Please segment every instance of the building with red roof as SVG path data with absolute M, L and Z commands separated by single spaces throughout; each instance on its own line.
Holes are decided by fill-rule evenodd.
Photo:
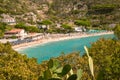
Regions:
M 12 30 L 5 32 L 4 38 L 20 38 L 20 39 L 25 37 L 27 34 L 24 29 L 12 29 Z

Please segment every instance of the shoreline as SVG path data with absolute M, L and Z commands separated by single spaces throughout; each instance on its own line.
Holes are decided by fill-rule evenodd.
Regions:
M 85 33 L 83 34 L 84 33 L 77 35 L 70 36 L 72 35 L 68 36 L 60 37 L 57 36 L 53 38 L 51 37 L 44 38 L 37 40 L 33 42 L 25 43 L 13 46 L 12 47 L 15 51 L 19 51 L 23 49 L 30 48 L 28 47 L 33 47 L 38 45 L 42 45 L 47 43 L 52 42 L 60 41 L 72 39 L 82 38 L 86 37 L 97 36 L 111 34 L 113 34 L 113 32 L 103 32 L 101 33 L 97 33 L 87 34 Z

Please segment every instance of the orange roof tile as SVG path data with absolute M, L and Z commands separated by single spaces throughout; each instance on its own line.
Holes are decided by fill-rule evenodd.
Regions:
M 5 33 L 18 33 L 22 31 L 24 29 L 13 29 L 7 32 Z

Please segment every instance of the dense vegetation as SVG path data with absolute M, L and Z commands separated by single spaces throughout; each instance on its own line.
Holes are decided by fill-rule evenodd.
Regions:
M 119 6 L 120 6 L 119 4 L 120 0 L 105 0 L 107 1 L 99 0 L 100 1 L 96 0 L 59 0 L 61 1 L 57 0 L 54 0 L 53 3 L 50 8 L 49 11 L 51 14 L 52 15 L 53 13 L 53 16 L 57 16 L 57 18 L 62 18 L 67 20 L 71 19 L 70 20 L 72 19 L 73 20 L 85 17 L 91 20 L 91 21 L 95 20 L 99 20 L 100 22 L 99 24 L 105 23 L 103 24 L 115 23 L 119 22 L 118 16 L 119 17 L 120 17 L 119 12 Z M 116 21 L 118 22 L 115 22 Z
M 44 0 L 25 0 L 27 1 L 21 0 L 0 0 L 0 13 L 10 13 L 14 15 L 17 15 L 32 11 L 34 11 L 39 8 L 39 5 L 37 4 L 40 4 L 44 2 Z
M 0 23 L 0 27 L 1 25 L 0 30 L 0 37 L 1 39 L 4 35 L 5 30 L 6 26 L 6 24 Z
M 102 75 L 98 78 L 100 78 L 100 80 L 107 80 L 111 79 L 118 80 L 120 79 L 119 74 L 120 74 L 119 70 L 120 66 L 119 61 L 120 63 L 119 55 L 120 57 L 120 41 L 108 40 L 100 39 L 102 40 L 97 41 L 96 43 L 92 44 L 92 47 L 90 49 L 90 54 L 92 57 L 94 61 L 95 66 L 94 70 L 95 68 L 95 74 L 98 75 Z
M 0 79 L 3 80 L 12 80 L 10 79 L 15 80 L 34 80 L 38 78 L 36 74 L 40 74 L 40 70 L 39 72 L 38 68 L 37 64 L 38 65 L 36 61 L 36 59 L 32 58 L 34 59 L 31 59 L 27 58 L 27 56 L 19 54 L 11 48 L 10 44 L 8 43 L 4 44 L 4 45 L 0 43 Z
M 79 26 L 86 26 L 84 27 L 89 26 L 90 26 L 90 21 L 86 20 L 76 20 L 74 23 Z
M 12 29 L 13 28 L 4 23 L 0 23 L 0 38 L 3 38 L 5 32 L 8 30 Z
M 38 28 L 35 26 L 27 26 L 23 23 L 18 23 L 20 24 L 15 25 L 15 28 L 23 29 L 27 32 L 40 32 L 39 28 Z
M 114 29 L 114 34 L 118 37 L 116 38 L 120 39 L 120 25 L 117 25 Z
M 23 16 L 27 13 L 32 12 L 37 16 L 37 19 L 49 19 L 54 22 L 67 22 L 71 21 L 74 22 L 76 20 L 84 18 L 88 19 L 91 23 L 92 26 L 95 27 L 97 26 L 98 27 L 102 25 L 102 27 L 105 27 L 110 24 L 116 24 L 120 23 L 120 19 L 119 21 L 120 15 L 120 10 L 119 12 L 120 6 L 120 0 L 105 0 L 107 1 L 101 0 L 68 0 L 25 0 L 27 1 L 21 0 L 0 0 L 0 14 L 5 13 L 10 14 L 12 16 L 16 17 L 17 21 L 22 22 L 20 21 L 25 21 L 20 17 L 25 18 L 21 16 Z
M 34 58 L 27 58 L 27 56 L 26 55 L 22 55 L 12 49 L 9 43 L 3 44 L 0 43 L 0 79 L 5 80 L 22 80 L 39 80 L 39 79 L 41 80 L 41 77 L 43 73 L 47 76 L 48 71 L 48 67 L 52 66 L 48 63 L 48 61 L 45 61 L 40 64 L 38 64 L 36 59 Z M 119 74 L 120 74 L 119 70 L 120 66 L 119 62 L 120 62 L 119 56 L 120 58 L 120 41 L 118 41 L 110 39 L 101 39 L 96 42 L 92 44 L 91 48 L 89 48 L 89 52 L 91 57 L 93 58 L 94 68 L 95 78 L 98 80 L 110 80 L 108 79 L 118 80 L 120 79 Z M 89 67 L 88 62 L 88 58 L 86 55 L 86 54 L 81 57 L 80 55 L 79 57 L 79 52 L 73 52 L 72 54 L 66 55 L 62 54 L 57 58 L 52 58 L 55 60 L 59 61 L 59 65 L 60 63 L 62 68 L 62 65 L 67 65 L 67 64 L 71 65 L 71 67 L 73 71 L 75 74 L 78 69 L 82 69 L 82 80 L 91 80 L 92 78 L 92 76 Z M 47 71 L 47 72 L 45 71 L 46 69 Z M 54 76 L 56 74 L 55 72 Z M 47 65 L 49 64 L 50 66 Z M 51 74 L 53 74 L 52 72 Z

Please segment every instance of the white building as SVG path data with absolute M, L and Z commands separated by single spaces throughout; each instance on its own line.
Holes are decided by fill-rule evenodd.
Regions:
M 48 25 L 38 25 L 38 28 L 41 29 L 50 29 L 50 26 Z
M 10 38 L 15 37 L 20 39 L 24 39 L 27 34 L 24 29 L 13 29 L 7 32 L 5 32 L 4 38 Z
M 74 28 L 76 32 L 82 32 L 83 31 L 82 27 L 76 27 Z
M 57 23 L 56 26 L 56 28 L 61 28 L 61 24 Z
M 11 25 L 15 25 L 16 23 L 16 22 L 15 18 L 10 17 L 9 15 L 4 14 L 0 15 L 2 16 L 1 22 L 7 23 L 7 24 Z

